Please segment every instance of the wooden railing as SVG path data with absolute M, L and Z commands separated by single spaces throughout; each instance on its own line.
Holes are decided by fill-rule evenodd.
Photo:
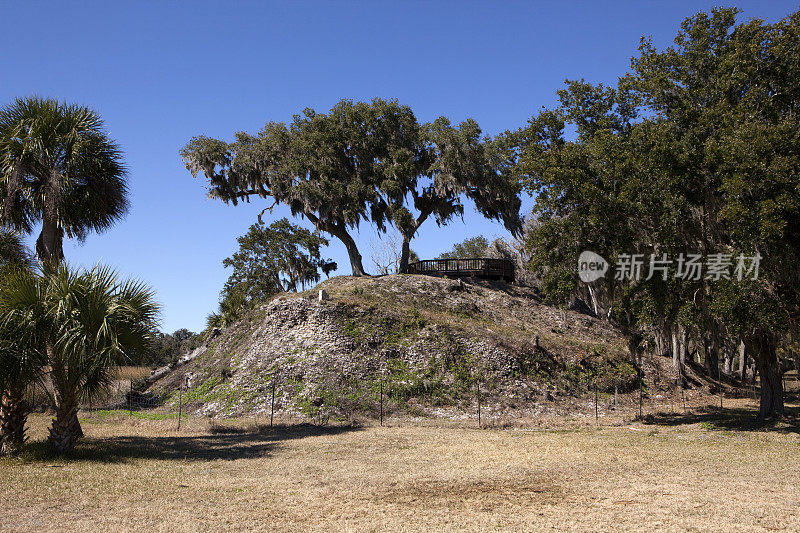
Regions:
M 503 279 L 507 281 L 514 281 L 515 273 L 513 261 L 506 259 L 482 258 L 470 258 L 466 259 L 444 259 L 422 260 L 409 264 L 408 273 L 413 274 L 421 274 L 439 276 L 464 277 L 474 277 L 492 279 Z

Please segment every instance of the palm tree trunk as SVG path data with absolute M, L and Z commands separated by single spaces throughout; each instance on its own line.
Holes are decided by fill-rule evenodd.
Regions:
M 45 262 L 60 262 L 63 258 L 63 231 L 58 225 L 57 220 L 51 220 L 47 218 L 43 221 L 42 230 L 36 242 L 36 250 L 39 260 Z
M 73 423 L 76 428 L 76 434 L 79 439 L 84 437 L 85 436 L 78 418 L 78 412 L 76 408 L 74 415 L 74 418 Z
M 5 455 L 13 453 L 23 445 L 27 439 L 26 434 L 26 425 L 28 413 L 28 407 L 24 397 L 24 389 L 10 389 L 3 392 L 0 404 L 0 455 Z
M 57 452 L 62 453 L 74 449 L 76 443 L 82 434 L 82 429 L 78 420 L 77 415 L 78 406 L 75 400 L 61 398 L 56 409 L 56 416 L 52 422 L 49 439 Z

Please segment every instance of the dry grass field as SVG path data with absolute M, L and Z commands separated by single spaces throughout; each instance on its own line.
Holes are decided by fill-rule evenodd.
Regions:
M 150 373 L 150 367 L 144 366 L 122 366 L 117 369 L 117 374 L 116 379 L 129 381 L 147 377 Z
M 69 458 L 52 457 L 43 442 L 48 418 L 42 414 L 32 417 L 32 446 L 20 457 L 0 461 L 0 485 L 3 489 L 0 523 L 1 530 L 142 530 L 167 531 L 268 530 L 402 531 L 419 530 L 617 530 L 800 531 L 800 427 L 786 422 L 766 430 L 755 430 L 738 422 L 749 407 L 744 403 L 722 411 L 697 411 L 691 416 L 664 413 L 644 423 L 618 421 L 599 427 L 577 423 L 557 429 L 475 429 L 431 420 L 423 425 L 394 421 L 389 427 L 321 428 L 306 425 L 265 428 L 244 420 L 214 423 L 201 419 L 184 420 L 181 432 L 176 431 L 176 420 L 156 415 L 129 418 L 122 412 L 95 414 L 83 421 L 86 438 Z

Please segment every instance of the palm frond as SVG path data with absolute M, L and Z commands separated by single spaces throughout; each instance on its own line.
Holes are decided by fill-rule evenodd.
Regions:
M 98 266 L 90 270 L 75 270 L 64 263 L 56 265 L 45 264 L 41 273 L 20 270 L 7 277 L 0 285 L 0 325 L 13 324 L 25 342 L 36 345 L 39 352 L 46 353 L 54 385 L 61 396 L 79 399 L 92 399 L 111 383 L 115 367 L 127 357 L 128 353 L 149 348 L 153 338 L 152 332 L 157 329 L 160 309 L 150 288 L 136 280 L 119 281 L 117 274 L 111 268 Z
M 31 231 L 36 222 L 47 216 L 57 216 L 59 226 L 68 237 L 84 238 L 89 231 L 104 231 L 128 212 L 128 192 L 125 180 L 127 172 L 119 145 L 110 139 L 104 129 L 103 121 L 97 113 L 85 107 L 67 104 L 50 99 L 32 98 L 17 98 L 12 104 L 0 109 L 0 222 L 26 233 Z
M 24 243 L 21 236 L 18 232 L 0 227 L 0 268 L 12 264 L 23 266 L 29 266 L 32 264 L 31 255 Z

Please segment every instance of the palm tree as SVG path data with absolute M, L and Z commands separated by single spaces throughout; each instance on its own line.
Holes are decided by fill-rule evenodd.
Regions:
M 0 325 L 0 455 L 12 453 L 26 441 L 26 426 L 28 410 L 24 397 L 27 386 L 39 377 L 44 364 L 41 352 L 37 350 L 35 345 L 24 342 L 24 336 L 19 333 L 24 325 L 11 321 L 3 321 Z M 29 255 L 19 235 L 14 232 L 0 228 L 0 276 L 4 279 L 16 269 L 31 268 Z
M 0 110 L 0 222 L 26 234 L 31 233 L 38 222 L 42 221 L 42 229 L 36 243 L 36 253 L 41 261 L 60 261 L 63 257 L 63 237 L 83 239 L 91 231 L 103 231 L 124 215 L 128 207 L 125 171 L 119 146 L 109 139 L 103 128 L 103 121 L 97 113 L 85 107 L 64 104 L 55 100 L 33 97 L 16 99 L 13 103 Z
M 53 266 L 45 265 L 41 274 L 18 270 L 7 277 L 0 289 L 0 317 L 31 325 L 25 338 L 41 347 L 50 370 L 49 376 L 54 390 L 51 400 L 57 412 L 50 429 L 50 439 L 58 453 L 72 449 L 81 433 L 77 412 L 80 402 L 93 399 L 113 382 L 115 367 L 131 353 L 148 348 L 153 339 L 159 308 L 150 289 L 138 281 L 119 282 L 114 271 L 101 267 L 86 271 L 74 271 L 64 264 Z
M 0 455 L 14 453 L 26 440 L 26 426 L 29 408 L 25 400 L 25 392 L 28 386 L 41 378 L 45 361 L 43 352 L 39 350 L 35 341 L 24 334 L 25 326 L 12 319 L 3 322 L 0 327 Z
M 219 308 L 217 312 L 213 312 L 207 316 L 206 321 L 208 330 L 216 328 L 223 329 L 227 328 L 239 320 L 246 311 L 252 307 L 253 303 L 248 301 L 245 292 L 238 287 L 235 287 L 222 297 L 219 303 Z
M 19 265 L 30 265 L 30 255 L 22 240 L 21 236 L 13 230 L 4 228 L 0 225 L 0 268 L 4 268 L 8 265 L 18 264 Z

